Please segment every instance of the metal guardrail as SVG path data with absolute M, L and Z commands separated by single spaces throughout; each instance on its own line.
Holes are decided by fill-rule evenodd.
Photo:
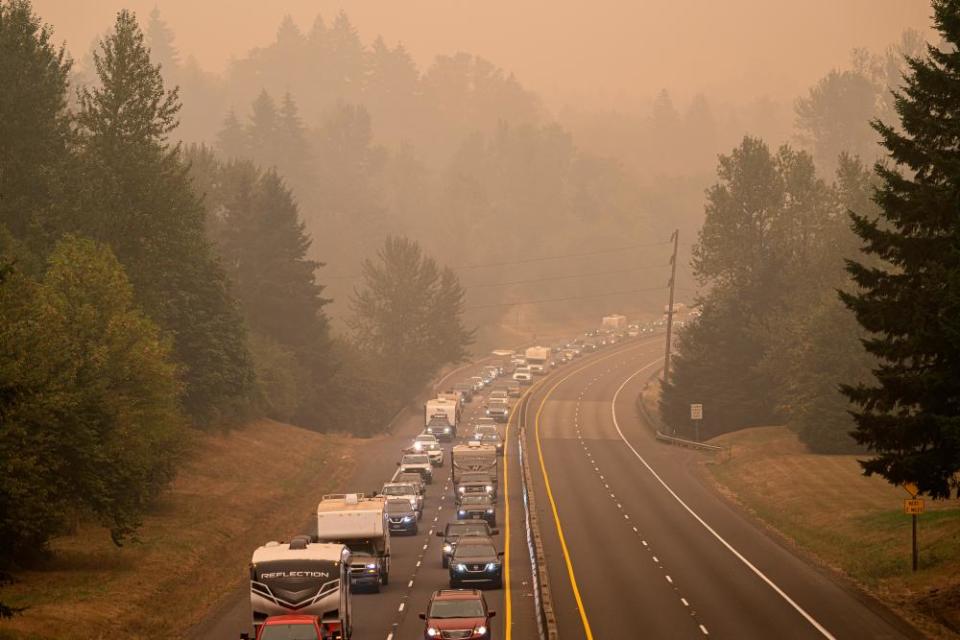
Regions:
M 655 437 L 658 441 L 677 446 L 685 447 L 713 453 L 730 452 L 729 448 L 721 446 L 703 443 L 670 435 L 664 431 L 668 428 L 655 413 L 651 412 L 643 398 L 642 390 L 635 403 L 643 419 L 653 428 Z M 661 373 L 662 367 L 652 373 L 644 388 Z
M 701 450 L 715 452 L 720 452 L 727 451 L 725 447 L 698 442 L 668 435 L 663 433 L 657 428 L 655 435 L 657 440 L 671 444 Z
M 532 570 L 534 602 L 537 613 L 539 637 L 543 640 L 558 640 L 558 628 L 543 545 L 537 517 L 535 494 L 530 488 L 533 482 L 528 460 L 525 454 L 526 418 L 527 396 L 518 425 L 518 447 L 521 472 L 521 480 L 525 517 L 526 534 Z

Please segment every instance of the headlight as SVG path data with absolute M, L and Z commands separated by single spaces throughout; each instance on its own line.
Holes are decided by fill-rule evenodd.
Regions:
M 466 511 L 464 510 L 459 510 L 459 515 L 465 515 L 466 513 Z
M 403 519 L 404 522 L 411 522 L 413 519 L 413 517 L 411 516 L 404 516 Z
M 487 409 L 486 412 L 487 415 L 490 415 L 491 414 L 491 410 L 489 409 Z
M 459 572 L 463 572 L 467 571 L 467 568 L 465 564 L 460 563 L 455 565 L 455 570 Z
M 373 563 L 368 563 L 370 564 L 366 564 L 366 568 L 369 569 L 375 569 L 377 568 L 377 564 Z
M 475 634 L 478 635 L 482 636 L 486 634 L 487 630 L 487 628 L 483 625 L 479 625 L 475 630 Z
M 450 428 L 449 427 L 445 427 L 444 430 L 445 433 L 449 433 L 450 432 Z
M 491 485 L 487 485 L 486 487 L 486 491 L 491 492 L 493 491 L 493 486 Z
M 492 514 L 496 511 L 495 510 L 491 508 L 492 509 L 487 509 L 486 513 L 488 514 Z
M 496 571 L 499 567 L 497 563 L 495 563 L 491 562 L 486 565 L 485 570 L 489 572 Z
M 422 450 L 423 446 L 423 443 L 421 442 L 416 442 L 414 445 L 415 450 L 419 451 Z
M 445 543 L 442 548 L 445 553 L 451 553 L 453 548 L 451 543 Z
M 465 492 L 465 488 L 463 487 L 459 487 L 458 490 L 458 492 L 463 493 Z
M 426 632 L 429 637 L 435 637 L 439 636 L 439 632 L 436 628 L 430 627 L 429 626 Z

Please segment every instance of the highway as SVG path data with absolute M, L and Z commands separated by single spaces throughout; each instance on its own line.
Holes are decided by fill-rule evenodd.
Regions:
M 892 638 L 917 637 L 913 631 L 885 609 L 794 555 L 703 483 L 694 467 L 699 453 L 657 443 L 634 409 L 635 397 L 662 361 L 663 339 L 659 337 L 630 341 L 575 360 L 536 381 L 514 408 L 508 428 L 497 517 L 500 535 L 493 540 L 506 559 L 504 589 L 484 592 L 493 611 L 492 638 L 530 640 L 538 637 L 518 461 L 518 424 L 525 425 L 525 449 L 533 476 L 539 526 L 544 543 L 560 637 L 564 640 L 576 638 Z M 443 468 L 435 470 L 418 536 L 392 536 L 391 583 L 378 594 L 354 594 L 354 639 L 359 640 L 411 640 L 423 637 L 423 623 L 418 617 L 433 590 L 448 586 L 448 572 L 440 566 L 440 542 L 432 532 L 454 516 L 448 454 Z M 367 442 L 350 484 L 330 491 L 375 491 L 392 474 L 401 451 L 423 427 L 423 414 L 412 410 L 387 435 Z M 251 627 L 246 584 L 192 631 L 191 638 L 234 640 Z M 475 374 L 479 363 L 452 372 L 438 387 Z M 478 397 L 464 411 L 464 423 L 482 407 Z
M 634 403 L 644 383 L 661 367 L 663 339 L 630 344 L 573 364 L 536 388 L 524 411 L 540 522 L 561 638 L 789 638 L 899 638 L 916 636 L 913 631 L 886 610 L 799 559 L 701 482 L 693 466 L 698 453 L 659 444 L 638 416 Z
M 449 445 L 445 445 L 445 466 L 434 469 L 434 483 L 428 487 L 419 534 L 415 536 L 391 535 L 392 551 L 390 581 L 379 593 L 355 593 L 353 597 L 354 617 L 354 640 L 379 640 L 423 637 L 424 623 L 418 617 L 434 590 L 449 587 L 448 571 L 441 566 L 441 539 L 431 533 L 456 516 L 449 478 L 450 470 Z M 492 639 L 506 638 L 505 625 L 512 621 L 512 638 L 535 638 L 537 634 L 531 586 L 531 569 L 523 530 L 524 514 L 519 495 L 520 477 L 517 462 L 517 444 L 507 428 L 507 450 L 501 462 L 501 494 L 497 507 L 497 524 L 501 534 L 494 538 L 494 544 L 505 553 L 505 589 L 485 591 L 489 607 L 498 614 L 492 621 Z M 402 451 L 423 428 L 423 411 L 410 410 L 397 421 L 391 433 L 369 441 L 357 456 L 358 466 L 346 486 L 329 488 L 329 492 L 378 491 L 395 470 Z M 191 631 L 190 638 L 197 640 L 237 640 L 241 632 L 250 632 L 249 586 L 245 584 Z M 476 374 L 483 365 L 481 361 L 453 371 L 437 384 L 438 389 Z M 462 421 L 467 422 L 481 410 L 482 397 L 476 396 L 465 407 Z M 304 533 L 315 533 L 316 523 L 311 520 L 304 523 Z M 238 574 L 246 575 L 246 567 L 237 567 Z

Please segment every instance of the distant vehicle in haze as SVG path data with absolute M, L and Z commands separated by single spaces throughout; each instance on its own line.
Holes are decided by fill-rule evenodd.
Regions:
M 414 453 L 410 454 L 404 454 L 401 459 L 397 464 L 402 472 L 414 472 L 420 474 L 426 484 L 431 484 L 433 480 L 433 475 L 432 466 L 428 454 L 419 454 Z
M 472 383 L 461 382 L 454 385 L 453 387 L 453 391 L 460 394 L 464 403 L 468 403 L 472 401 L 474 391 Z
M 423 433 L 416 436 L 411 446 L 406 450 L 409 452 L 427 454 L 431 463 L 435 467 L 439 467 L 443 466 L 444 456 L 444 452 L 436 436 L 428 433 Z
M 418 518 L 422 517 L 423 496 L 418 490 L 417 486 L 410 482 L 397 481 L 385 483 L 382 488 L 380 494 L 388 499 L 391 498 L 401 498 L 406 499 L 417 512 Z
M 626 316 L 618 314 L 613 314 L 602 318 L 602 327 L 606 329 L 621 329 L 625 328 L 627 324 L 627 320 Z

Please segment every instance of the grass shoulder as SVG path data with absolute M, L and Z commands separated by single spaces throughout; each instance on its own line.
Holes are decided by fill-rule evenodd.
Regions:
M 105 530 L 82 522 L 72 534 L 53 540 L 50 557 L 39 568 L 16 573 L 17 583 L 0 590 L 0 599 L 12 606 L 29 608 L 21 615 L 0 623 L 0 639 L 102 638 L 109 637 L 139 638 L 170 637 L 173 622 L 179 630 L 192 625 L 247 578 L 244 571 L 252 550 L 267 540 L 288 538 L 300 532 L 322 493 L 340 485 L 352 470 L 354 449 L 361 441 L 317 433 L 264 419 L 229 434 L 198 434 L 188 448 L 190 453 L 173 484 L 146 518 L 136 541 L 116 549 Z
M 910 563 L 910 517 L 903 513 L 903 500 L 909 495 L 878 477 L 864 477 L 854 455 L 819 455 L 811 453 L 786 427 L 762 427 L 747 429 L 715 438 L 712 443 L 732 447 L 732 457 L 705 463 L 706 475 L 728 496 L 819 563 L 838 570 L 886 603 L 890 604 L 929 636 L 937 638 L 960 638 L 960 501 L 926 501 L 927 511 L 919 519 L 920 571 L 912 573 Z

